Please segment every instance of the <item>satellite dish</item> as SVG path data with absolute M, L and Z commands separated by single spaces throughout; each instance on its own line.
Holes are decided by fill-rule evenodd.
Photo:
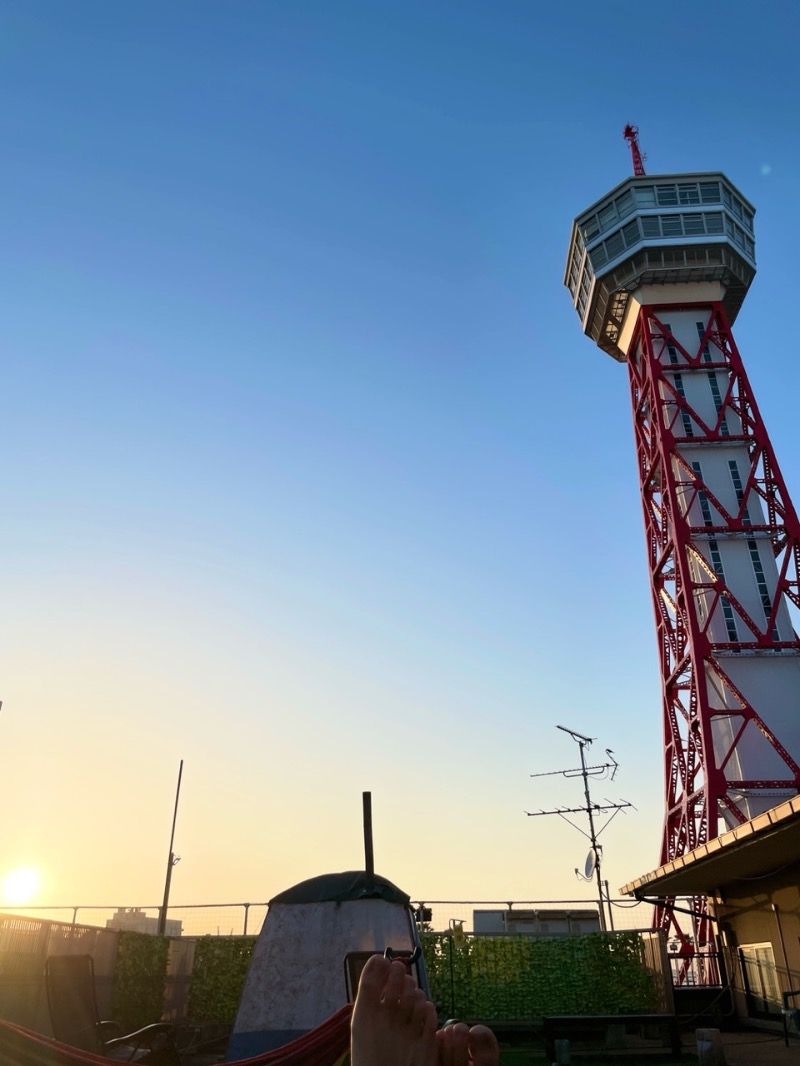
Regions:
M 598 856 L 596 851 L 594 848 L 590 848 L 585 861 L 584 874 L 587 880 L 592 878 L 596 869 Z

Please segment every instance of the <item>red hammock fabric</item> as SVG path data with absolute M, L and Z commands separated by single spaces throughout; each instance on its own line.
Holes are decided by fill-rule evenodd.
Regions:
M 236 1061 L 227 1066 L 335 1066 L 349 1049 L 352 1005 L 347 1005 L 313 1030 L 294 1041 L 270 1052 Z M 0 1066 L 119 1066 L 119 1061 L 79 1050 L 0 1019 Z

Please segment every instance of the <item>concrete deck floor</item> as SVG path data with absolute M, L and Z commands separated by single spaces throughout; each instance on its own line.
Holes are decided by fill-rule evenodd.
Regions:
M 782 1034 L 757 1030 L 744 1030 L 732 1032 L 722 1032 L 721 1036 L 727 1066 L 800 1066 L 800 1038 L 790 1035 L 789 1046 L 785 1046 Z M 181 1056 L 185 1066 L 213 1066 L 224 1061 L 224 1049 L 219 1048 L 202 1054 Z M 688 1056 L 686 1066 L 697 1053 L 694 1034 L 683 1032 L 681 1036 L 684 1055 Z M 645 1060 L 657 1066 L 660 1058 L 656 1055 L 648 1054 Z M 575 1059 L 577 1063 L 591 1060 Z M 620 1061 L 623 1065 L 627 1060 L 620 1057 Z
M 745 1030 L 732 1032 L 723 1032 L 721 1035 L 727 1066 L 782 1066 L 790 1064 L 800 1066 L 800 1043 L 796 1036 L 789 1038 L 789 1047 L 785 1046 L 782 1034 L 757 1030 Z M 684 1052 L 688 1054 L 697 1053 L 693 1035 L 683 1034 Z

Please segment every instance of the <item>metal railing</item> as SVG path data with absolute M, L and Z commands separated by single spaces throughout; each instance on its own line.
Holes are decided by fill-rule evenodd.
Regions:
M 165 933 L 170 936 L 196 937 L 210 935 L 229 936 L 258 935 L 268 909 L 268 902 L 235 902 L 215 904 L 189 904 L 168 907 Z M 4 908 L 4 912 L 54 921 L 64 924 L 82 925 L 113 929 L 124 929 L 155 934 L 157 930 L 161 909 L 160 905 L 122 905 L 76 904 L 18 908 Z
M 258 935 L 268 910 L 268 902 L 231 902 L 172 905 L 167 909 L 167 935 L 192 937 L 211 935 L 227 936 Z M 431 912 L 427 927 L 435 931 L 446 931 L 458 924 L 467 933 L 474 932 L 476 912 L 528 912 L 536 912 L 544 923 L 553 912 L 575 913 L 598 910 L 596 902 L 576 899 L 544 900 L 462 900 L 458 901 L 428 900 L 414 902 L 415 909 L 426 908 Z M 5 908 L 5 912 L 46 919 L 67 924 L 79 924 L 105 928 L 121 928 L 156 933 L 161 910 L 159 905 L 121 905 L 69 904 L 65 905 L 18 908 Z M 627 899 L 609 899 L 610 930 L 642 930 L 652 928 L 652 905 Z M 524 930 L 521 925 L 518 930 L 548 934 L 546 928 Z M 559 928 L 554 930 L 556 935 L 568 930 Z

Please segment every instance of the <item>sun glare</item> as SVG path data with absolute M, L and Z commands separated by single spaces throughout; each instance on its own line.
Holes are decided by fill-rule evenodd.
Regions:
M 29 867 L 22 867 L 9 872 L 2 881 L 2 900 L 5 905 L 14 906 L 21 906 L 30 903 L 36 897 L 40 884 L 40 875 L 36 869 Z

